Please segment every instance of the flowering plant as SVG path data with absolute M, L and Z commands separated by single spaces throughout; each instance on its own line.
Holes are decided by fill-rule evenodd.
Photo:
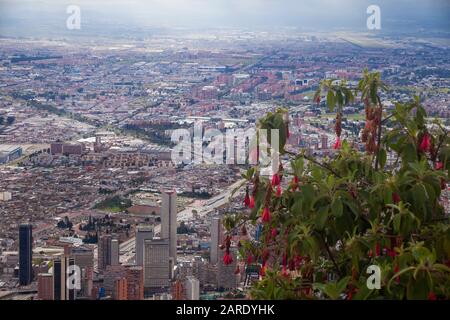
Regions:
M 417 97 L 409 103 L 397 103 L 389 113 L 384 109 L 380 97 L 381 92 L 389 88 L 380 80 L 380 74 L 365 71 L 357 88 L 351 91 L 343 81 L 322 81 L 314 100 L 319 103 L 323 92 L 326 96 L 326 103 L 331 110 L 336 109 L 337 115 L 335 129 L 336 136 L 335 153 L 331 159 L 317 159 L 304 152 L 295 154 L 285 150 L 285 138 L 280 144 L 281 152 L 291 157 L 290 165 L 280 169 L 271 177 L 263 177 L 258 166 L 250 168 L 244 175 L 248 189 L 244 200 L 247 211 L 243 214 L 228 215 L 223 224 L 227 231 L 227 253 L 230 245 L 230 236 L 239 236 L 240 259 L 248 265 L 259 266 L 260 278 L 250 290 L 251 297 L 257 299 L 372 299 L 376 298 L 395 299 L 450 299 L 450 236 L 449 217 L 440 200 L 442 191 L 446 189 L 450 174 L 450 139 L 444 127 L 437 122 L 429 123 L 425 110 Z M 358 96 L 365 105 L 366 123 L 360 138 L 366 149 L 360 152 L 354 143 L 341 138 L 342 111 L 344 106 L 354 101 Z M 282 109 L 260 120 L 259 126 L 289 133 L 285 113 Z M 376 265 L 381 272 L 381 289 L 369 289 L 367 267 Z M 257 231 L 255 236 L 250 238 L 247 231 L 251 224 Z

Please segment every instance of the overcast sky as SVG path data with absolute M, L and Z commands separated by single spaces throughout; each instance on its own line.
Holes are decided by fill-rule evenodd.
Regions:
M 65 26 L 67 4 L 79 4 L 83 17 L 91 29 L 101 28 L 107 23 L 135 26 L 162 27 L 222 27 L 269 28 L 277 26 L 289 26 L 307 29 L 335 30 L 342 29 L 365 30 L 367 16 L 366 9 L 371 4 L 379 5 L 381 9 L 382 26 L 390 31 L 419 27 L 426 28 L 439 28 L 450 32 L 450 0 L 126 0 L 0 0 L 0 32 L 17 28 L 29 28 L 29 32 L 42 27 Z

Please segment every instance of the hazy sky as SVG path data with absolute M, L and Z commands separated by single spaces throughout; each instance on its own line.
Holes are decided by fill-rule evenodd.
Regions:
M 364 30 L 367 18 L 366 9 L 371 3 L 381 7 L 382 29 L 389 32 L 419 27 L 426 28 L 439 28 L 450 32 L 450 0 L 127 0 L 0 0 L 0 33 L 17 28 L 31 32 L 44 28 L 64 28 L 67 17 L 66 8 L 68 4 L 76 4 L 80 6 L 82 14 L 82 23 L 92 31 L 98 28 L 105 28 L 105 24 L 113 24 L 133 26 L 168 27 L 223 27 L 270 28 L 276 26 L 290 26 L 308 29 L 343 29 Z

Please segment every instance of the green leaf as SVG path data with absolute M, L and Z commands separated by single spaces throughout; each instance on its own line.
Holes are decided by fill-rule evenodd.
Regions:
M 327 97 L 327 104 L 330 110 L 333 111 L 334 111 L 336 100 L 335 102 L 335 97 L 333 92 L 332 90 L 328 90 Z
M 343 213 L 343 206 L 342 202 L 339 198 L 335 198 L 332 203 L 331 206 L 332 210 L 332 214 L 336 217 L 341 217 Z

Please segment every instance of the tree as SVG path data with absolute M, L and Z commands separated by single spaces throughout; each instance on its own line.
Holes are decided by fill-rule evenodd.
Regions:
M 365 71 L 358 87 L 353 93 L 343 81 L 323 81 L 314 100 L 320 102 L 322 92 L 326 91 L 328 107 L 332 110 L 337 106 L 335 155 L 328 159 L 319 160 L 303 152 L 294 154 L 284 150 L 285 139 L 280 139 L 281 152 L 291 158 L 289 169 L 281 167 L 270 179 L 261 175 L 260 166 L 250 168 L 244 175 L 247 190 L 244 202 L 248 208 L 245 213 L 227 215 L 223 222 L 227 233 L 225 246 L 228 252 L 232 235 L 239 235 L 239 258 L 260 269 L 260 279 L 250 291 L 251 297 L 258 299 L 313 299 L 317 298 L 338 299 L 450 299 L 450 237 L 449 216 L 440 202 L 441 191 L 446 188 L 450 175 L 450 138 L 446 129 L 437 122 L 429 123 L 425 110 L 417 97 L 408 103 L 397 103 L 388 116 L 380 98 L 380 92 L 388 89 L 380 80 L 379 74 Z M 357 151 L 355 141 L 341 140 L 340 115 L 341 109 L 359 95 L 365 105 L 366 127 L 362 134 L 366 152 Z M 289 132 L 284 109 L 259 120 L 258 127 Z M 369 289 L 367 269 L 371 265 L 379 266 L 381 273 L 381 286 L 379 290 Z M 252 226 L 256 229 L 255 236 L 249 237 L 247 231 Z

